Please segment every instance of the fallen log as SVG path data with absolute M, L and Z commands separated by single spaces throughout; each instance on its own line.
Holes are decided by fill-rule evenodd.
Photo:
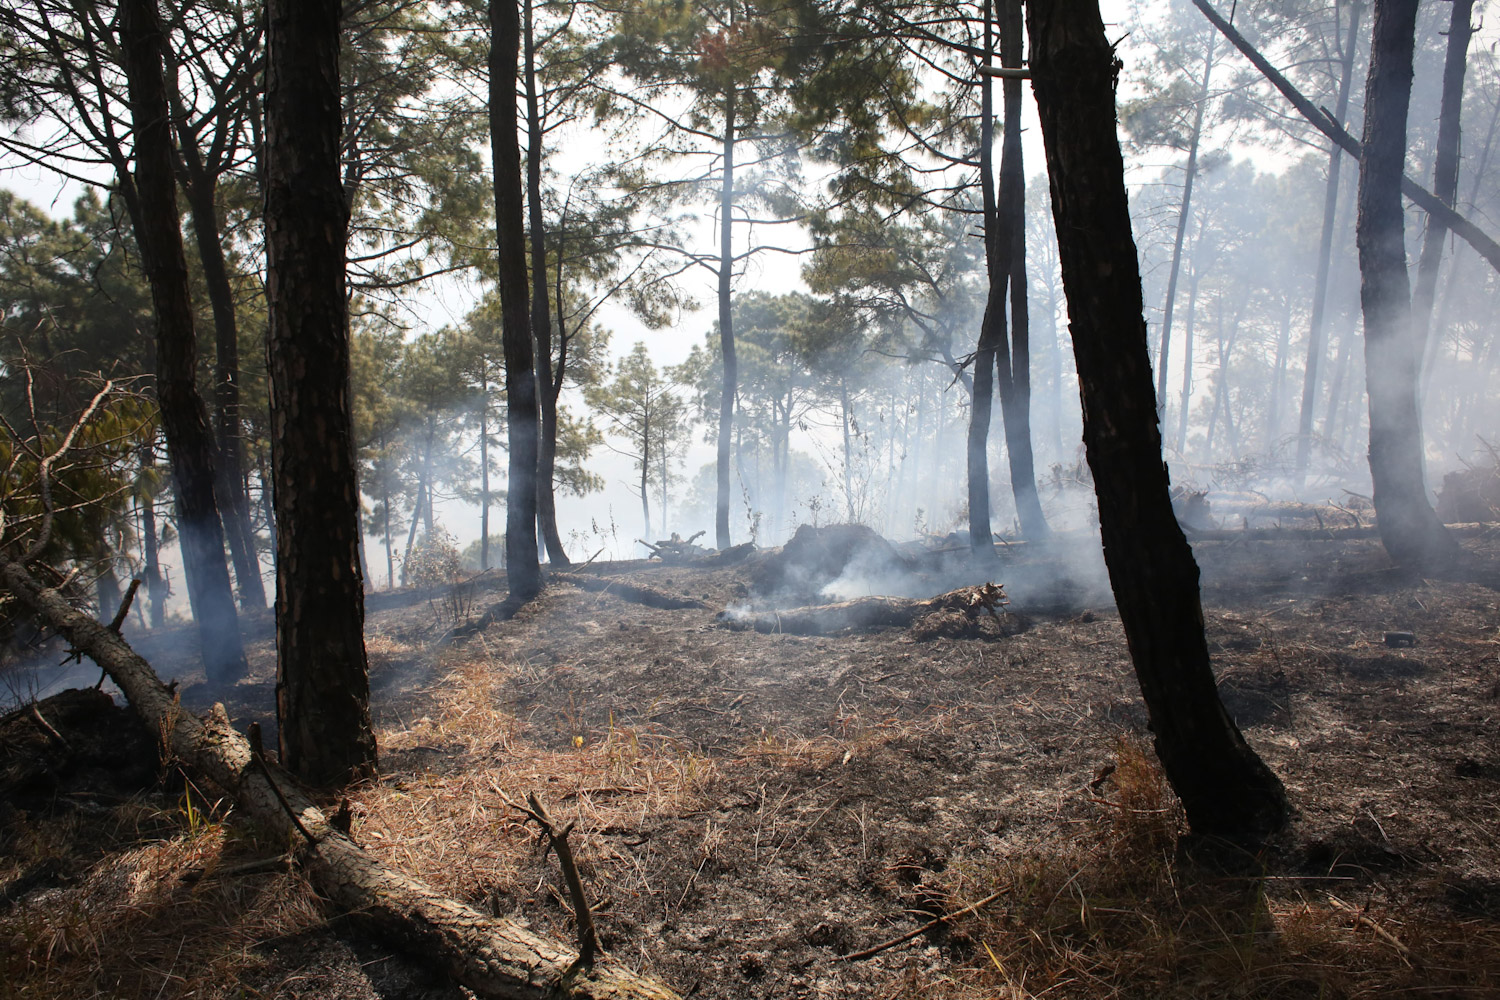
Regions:
M 691 609 L 706 609 L 710 606 L 701 600 L 669 594 L 653 588 L 623 581 L 575 574 L 549 573 L 547 577 L 548 581 L 574 586 L 593 592 L 606 592 L 625 600 L 658 609 L 670 610 Z
M 604 998 L 611 1000 L 674 1000 L 672 990 L 610 961 L 580 968 L 574 950 L 537 935 L 515 921 L 490 917 L 369 855 L 329 821 L 284 772 L 254 755 L 249 742 L 233 728 L 221 704 L 202 720 L 185 711 L 148 664 L 120 636 L 68 604 L 56 591 L 41 587 L 20 564 L 0 558 L 0 584 L 108 673 L 147 726 L 161 733 L 166 747 L 183 765 L 210 779 L 232 797 L 240 811 L 291 843 L 315 887 L 337 907 L 389 943 L 435 965 L 479 996 L 507 1000 L 540 1000 L 545 997 Z
M 717 616 L 721 623 L 734 630 L 752 630 L 768 634 L 821 635 L 880 628 L 907 628 L 928 615 L 960 613 L 973 622 L 986 613 L 996 619 L 1005 631 L 1007 624 L 1016 632 L 1024 623 L 1017 616 L 1006 614 L 1007 622 L 1001 622 L 999 615 L 1006 602 L 1002 589 L 997 585 L 990 584 L 983 587 L 967 587 L 924 600 L 884 597 L 863 598 L 829 604 L 763 612 L 741 612 L 726 610 Z
M 743 562 L 757 551 L 757 546 L 752 542 L 745 542 L 716 552 L 693 561 L 688 565 L 696 567 L 711 567 L 731 565 Z
M 1207 541 L 1333 541 L 1378 538 L 1378 529 L 1372 525 L 1334 527 L 1277 527 L 1222 529 L 1191 529 L 1184 525 L 1184 533 L 1190 542 Z M 1500 523 L 1480 523 L 1447 524 L 1448 533 L 1460 538 L 1475 537 L 1500 531 Z

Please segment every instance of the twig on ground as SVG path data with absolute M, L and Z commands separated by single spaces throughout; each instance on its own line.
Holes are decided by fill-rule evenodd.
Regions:
M 68 742 L 42 715 L 36 702 L 33 701 L 30 707 L 31 713 L 34 719 L 46 733 L 53 740 L 66 752 L 71 753 L 72 749 Z
M 596 934 L 590 910 L 576 863 L 567 838 L 575 826 L 571 821 L 559 831 L 535 792 L 527 794 L 527 805 L 522 805 L 501 794 L 507 805 L 517 810 L 536 822 L 547 841 L 547 846 L 556 853 L 571 899 L 577 926 L 579 953 L 577 965 L 582 968 L 591 967 L 599 950 Z
M 846 962 L 866 959 L 920 936 L 932 928 L 978 910 L 1009 892 L 1009 888 L 999 890 L 980 900 L 961 909 L 932 920 L 912 931 L 861 951 L 838 956 L 833 960 Z
M 1364 912 L 1331 894 L 1326 894 L 1329 901 L 1334 907 L 1348 914 L 1356 923 L 1367 927 L 1391 945 L 1396 951 L 1399 957 L 1411 967 L 1421 967 L 1421 962 L 1406 944 Z

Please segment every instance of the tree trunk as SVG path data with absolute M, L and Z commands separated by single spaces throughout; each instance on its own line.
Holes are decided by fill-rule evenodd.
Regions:
M 1352 346 L 1357 336 L 1352 328 L 1346 326 L 1339 331 L 1339 343 L 1334 365 L 1334 375 L 1330 388 L 1323 425 L 1323 438 L 1330 449 L 1341 452 L 1346 410 L 1346 387 L 1356 381 L 1348 376 L 1352 363 Z
M 1021 136 L 1022 80 L 1007 77 L 1003 82 L 1004 129 L 999 198 L 1000 223 L 998 238 L 1011 240 L 1008 274 L 1011 311 L 1009 352 L 998 360 L 999 388 L 1012 491 L 1023 536 L 1036 541 L 1050 534 L 1037 491 L 1030 411 L 1031 394 L 1028 287 L 1025 248 L 1025 179 Z M 1020 68 L 1024 53 L 1022 0 L 1002 0 L 1001 27 L 1001 65 Z
M 391 495 L 388 485 L 383 492 L 383 512 L 384 544 L 387 567 L 387 590 L 394 589 L 394 549 L 392 536 Z
M 1157 367 L 1157 413 L 1159 422 L 1164 419 L 1172 326 L 1177 286 L 1187 225 L 1191 212 L 1192 198 L 1198 166 L 1198 157 L 1203 121 L 1209 97 L 1211 73 L 1213 67 L 1215 36 L 1210 33 L 1207 46 L 1185 170 L 1184 184 L 1177 220 L 1172 255 L 1169 270 Z
M 639 491 L 641 496 L 643 519 L 643 536 L 651 537 L 649 505 L 649 474 L 651 455 L 651 428 L 649 408 L 643 419 L 642 430 Z
M 718 305 L 722 362 L 721 398 L 717 440 L 716 473 L 716 511 L 715 515 L 716 547 L 723 551 L 731 546 L 729 519 L 730 495 L 730 450 L 733 433 L 735 395 L 737 391 L 737 362 L 732 321 L 732 215 L 734 203 L 734 172 L 736 93 L 731 85 L 724 93 L 724 126 L 722 178 L 720 204 L 720 256 L 718 272 Z
M 1184 348 L 1184 369 L 1181 387 L 1180 406 L 1176 439 L 1176 450 L 1180 455 L 1186 453 L 1188 428 L 1191 414 L 1191 397 L 1193 385 L 1193 369 L 1194 357 L 1196 308 L 1200 278 L 1195 266 L 1190 282 L 1188 307 L 1185 327 Z
M 1063 407 L 1063 392 L 1062 381 L 1063 373 L 1061 343 L 1058 335 L 1057 318 L 1058 303 L 1054 279 L 1048 278 L 1048 306 L 1047 335 L 1049 347 L 1049 413 L 1050 435 L 1054 456 L 1061 457 L 1063 453 L 1063 440 L 1061 422 Z
M 490 1000 L 540 1000 L 545 997 L 571 997 L 580 1000 L 675 1000 L 669 988 L 608 962 L 580 969 L 570 948 L 537 935 L 511 920 L 489 917 L 369 855 L 333 825 L 282 769 L 254 756 L 249 742 L 235 730 L 220 707 L 204 721 L 186 712 L 147 664 L 119 635 L 68 606 L 55 591 L 42 589 L 19 565 L 0 558 L 0 583 L 107 671 L 151 730 L 160 732 L 171 754 L 231 796 L 235 807 L 278 842 L 291 846 L 314 887 L 341 912 L 351 915 L 385 941 L 438 968 L 478 996 Z
M 360 502 L 352 421 L 345 260 L 348 210 L 340 175 L 341 106 L 339 88 L 340 4 L 337 0 L 270 0 L 267 17 L 265 216 L 272 457 L 277 525 L 277 701 L 281 764 L 314 787 L 335 787 L 375 772 L 376 744 L 370 721 L 359 519 Z
M 480 505 L 481 512 L 480 569 L 485 572 L 489 567 L 490 510 L 491 503 L 490 480 L 490 467 L 488 441 L 488 359 L 483 364 L 481 387 L 480 431 L 481 485 Z
M 557 525 L 554 489 L 558 398 L 552 391 L 552 342 L 541 187 L 543 139 L 536 76 L 536 56 L 533 26 L 533 0 L 524 0 L 524 20 L 525 93 L 528 131 L 527 166 L 527 189 L 532 281 L 531 315 L 540 415 L 540 433 L 536 482 L 538 520 L 550 564 L 560 566 L 570 565 Z
M 1288 809 L 1283 786 L 1247 744 L 1220 702 L 1205 640 L 1196 562 L 1173 513 L 1157 424 L 1138 263 L 1132 235 L 1116 123 L 1114 86 L 1119 67 L 1094 0 L 1033 0 L 1028 7 L 1033 82 L 1040 115 L 1083 406 L 1086 453 L 1095 484 L 1107 568 L 1151 722 L 1158 754 L 1195 833 L 1255 837 L 1283 827 Z
M 1417 401 L 1417 361 L 1405 251 L 1401 183 L 1410 95 L 1417 0 L 1376 0 L 1360 171 L 1356 233 L 1361 275 L 1361 302 L 1365 325 L 1365 356 L 1370 425 L 1369 461 L 1372 473 L 1377 521 L 1386 550 L 1395 561 L 1428 568 L 1450 563 L 1461 553 L 1458 544 L 1445 530 L 1425 494 Z
M 248 672 L 224 552 L 223 530 L 214 496 L 215 452 L 206 409 L 195 385 L 196 341 L 186 265 L 178 219 L 171 133 L 160 46 L 164 40 L 152 0 L 125 0 L 120 7 L 120 35 L 129 87 L 135 140 L 137 208 L 133 221 L 156 311 L 157 396 L 180 508 L 179 536 L 187 583 L 198 624 L 202 655 L 208 680 L 213 685 L 230 685 Z
M 1284 301 L 1283 315 L 1278 335 L 1273 365 L 1272 382 L 1267 410 L 1266 428 L 1262 448 L 1268 455 L 1274 450 L 1281 435 L 1283 398 L 1292 320 L 1293 304 L 1291 296 L 1287 295 Z
M 1453 0 L 1443 75 L 1437 143 L 1435 156 L 1433 194 L 1450 208 L 1456 206 L 1460 158 L 1460 125 L 1467 50 L 1473 31 L 1471 22 L 1474 0 Z M 1413 295 L 1413 330 L 1417 345 L 1419 367 L 1427 356 L 1438 275 L 1447 228 L 1438 218 L 1430 218 L 1422 247 Z
M 403 565 L 401 578 L 403 587 L 407 585 L 412 554 L 414 549 L 417 532 L 422 512 L 427 501 L 427 470 L 424 462 L 419 476 L 403 558 Z
M 993 101 L 991 77 L 985 75 L 981 81 L 980 140 L 979 158 L 988 295 L 973 361 L 973 389 L 967 442 L 968 516 L 971 552 L 986 559 L 994 556 L 989 480 L 988 444 L 998 357 L 1003 349 L 1008 356 L 1005 310 L 1005 290 L 1010 278 L 1013 241 L 1003 233 L 995 189 L 993 165 Z M 990 0 L 983 4 L 984 57 L 988 64 L 993 50 L 993 23 Z
M 509 447 L 509 466 L 506 520 L 506 567 L 511 600 L 527 600 L 535 596 L 541 587 L 536 528 L 539 426 L 538 395 L 529 318 L 523 196 L 515 95 L 520 38 L 520 19 L 517 0 L 490 0 L 489 115 L 498 256 L 498 284 L 501 300 Z
M 154 629 L 163 627 L 165 619 L 166 586 L 161 572 L 159 558 L 159 540 L 155 512 L 155 499 L 149 490 L 142 490 L 139 500 L 141 512 L 141 527 L 144 563 L 143 576 L 147 591 L 150 625 Z M 140 463 L 143 472 L 155 465 L 155 453 L 153 445 L 140 448 Z
M 1454 259 L 1450 267 L 1446 293 L 1441 300 L 1435 327 L 1428 339 L 1427 349 L 1422 361 L 1422 386 L 1424 393 L 1431 383 L 1436 355 L 1447 334 L 1452 315 L 1452 306 L 1455 289 L 1463 286 L 1460 275 L 1465 269 L 1461 266 L 1466 259 L 1456 249 Z M 1470 194 L 1467 203 L 1471 211 L 1478 199 L 1487 170 L 1497 133 L 1500 128 L 1500 95 L 1497 95 L 1486 132 L 1486 137 L 1470 178 Z M 1477 400 L 1483 391 L 1482 386 L 1476 389 L 1475 405 L 1465 410 L 1466 416 L 1471 416 L 1481 407 Z M 1462 436 L 1453 436 L 1453 444 L 1462 441 Z
M 852 440 L 851 436 L 852 408 L 848 390 L 847 377 L 841 377 L 839 384 L 841 411 L 841 424 L 843 444 L 843 482 L 846 505 L 846 522 L 854 523 L 855 518 L 855 509 L 852 468 Z
M 215 333 L 214 402 L 213 423 L 218 450 L 215 488 L 230 552 L 241 606 L 248 610 L 263 610 L 267 602 L 249 514 L 241 440 L 238 331 L 233 295 L 222 246 L 213 179 L 207 173 L 186 129 L 181 129 L 180 142 L 185 178 L 183 186 L 192 219 L 195 239 L 213 315 Z
M 1311 311 L 1308 350 L 1305 363 L 1303 392 L 1299 423 L 1295 470 L 1299 482 L 1305 474 L 1309 458 L 1319 377 L 1318 372 L 1325 350 L 1324 325 L 1342 166 L 1342 150 L 1337 142 L 1331 142 L 1328 157 L 1322 227 Z M 1351 6 L 1349 33 L 1341 42 L 1341 77 L 1335 113 L 1339 126 L 1343 127 L 1347 114 L 1363 4 L 1362 0 L 1354 0 Z

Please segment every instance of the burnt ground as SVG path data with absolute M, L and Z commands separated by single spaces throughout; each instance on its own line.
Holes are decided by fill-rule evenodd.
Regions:
M 1297 813 L 1288 832 L 1255 853 L 1189 840 L 1142 747 L 1148 733 L 1118 619 L 1084 558 L 1058 581 L 1058 556 L 1009 549 L 995 575 L 1013 599 L 1005 626 L 983 619 L 964 636 L 917 639 L 906 627 L 812 637 L 736 630 L 715 609 L 753 606 L 759 561 L 707 569 L 636 563 L 588 567 L 590 576 L 697 599 L 709 607 L 661 611 L 604 591 L 554 584 L 534 603 L 459 647 L 436 641 L 463 612 L 451 596 L 374 596 L 368 626 L 383 777 L 356 794 L 355 839 L 458 896 L 567 940 L 573 933 L 554 867 L 503 799 L 535 792 L 579 825 L 575 839 L 607 951 L 693 997 L 1017 996 L 1500 996 L 1500 597 L 1493 568 L 1422 579 L 1391 567 L 1377 540 L 1200 542 L 1206 624 L 1225 705 L 1286 786 Z M 0 848 L 0 940 L 12 943 L 0 996 L 402 996 L 464 996 L 321 913 L 295 874 L 212 800 L 170 777 L 110 799 L 94 778 L 7 813 Z M 271 716 L 269 623 L 258 622 L 253 674 L 228 705 L 237 722 Z M 990 905 L 867 958 L 844 959 L 999 891 Z M 185 946 L 159 927 L 186 905 L 222 948 Z M 100 880 L 143 880 L 155 895 L 105 907 Z M 201 696 L 186 663 L 155 642 L 161 672 L 182 671 L 186 703 Z M 1500 562 L 1500 537 L 1467 540 L 1479 568 Z M 45 915 L 62 907 L 87 914 L 80 924 Z M 1415 645 L 1387 646 L 1386 632 L 1412 632 Z M 182 883 L 182 870 L 227 874 Z

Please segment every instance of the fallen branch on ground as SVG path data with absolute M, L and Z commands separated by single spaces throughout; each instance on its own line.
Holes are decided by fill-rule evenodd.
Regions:
M 1325 893 L 1328 900 L 1335 908 L 1347 913 L 1356 924 L 1366 926 L 1392 946 L 1400 957 L 1411 967 L 1420 967 L 1421 963 L 1406 944 L 1372 918 L 1365 912 L 1329 893 Z
M 853 961 L 866 959 L 919 936 L 939 925 L 980 909 L 1004 895 L 1009 889 L 1002 889 L 968 906 L 933 920 L 910 932 L 863 950 L 836 957 L 836 961 Z
M 624 600 L 654 608 L 668 610 L 693 609 L 706 609 L 710 606 L 700 600 L 668 594 L 650 587 L 617 580 L 574 574 L 548 573 L 547 581 L 574 586 L 593 592 L 607 592 Z
M 168 750 L 187 767 L 209 778 L 233 798 L 238 809 L 288 842 L 297 842 L 297 856 L 314 886 L 339 908 L 389 943 L 434 964 L 481 997 L 530 1000 L 556 996 L 618 1000 L 672 1000 L 676 993 L 611 961 L 586 970 L 577 968 L 573 951 L 510 920 L 492 918 L 371 856 L 335 827 L 290 778 L 271 765 L 257 766 L 249 742 L 234 729 L 220 704 L 202 721 L 184 710 L 144 659 L 106 626 L 71 607 L 57 592 L 41 587 L 20 564 L 0 558 L 0 584 L 108 672 L 145 724 L 162 733 Z M 288 814 L 295 815 L 308 836 L 297 834 Z M 279 793 L 266 776 L 274 769 Z
M 924 600 L 884 597 L 873 597 L 829 604 L 766 612 L 721 612 L 717 618 L 731 629 L 801 635 L 829 635 L 851 630 L 907 627 L 923 616 L 939 612 L 960 612 L 974 619 L 985 613 L 999 621 L 998 613 L 1007 602 L 1000 585 L 988 584 L 981 587 L 965 587 Z
M 1378 529 L 1371 525 L 1320 528 L 1308 527 L 1302 528 L 1280 527 L 1224 529 L 1194 529 L 1184 525 L 1183 530 L 1189 541 L 1227 541 L 1326 540 L 1333 541 L 1378 538 Z M 1469 523 L 1448 525 L 1448 532 L 1456 537 L 1473 537 L 1500 530 L 1500 524 Z

